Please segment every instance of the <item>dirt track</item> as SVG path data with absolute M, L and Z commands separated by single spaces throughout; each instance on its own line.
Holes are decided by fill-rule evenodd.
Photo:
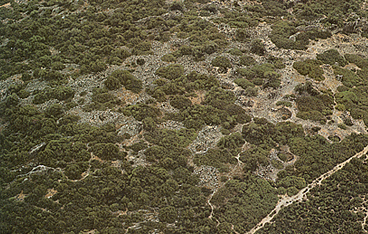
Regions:
M 305 197 L 306 199 L 306 194 L 313 188 L 318 185 L 321 185 L 322 181 L 326 179 L 336 172 L 340 170 L 341 169 L 354 158 L 359 158 L 368 152 L 368 146 L 366 146 L 363 150 L 359 152 L 345 161 L 335 166 L 334 168 L 327 172 L 323 174 L 308 185 L 304 188 L 299 191 L 296 195 L 289 197 L 290 196 L 285 196 L 280 199 L 277 204 L 275 208 L 259 223 L 252 229 L 248 232 L 246 233 L 248 234 L 252 234 L 259 230 L 260 229 L 267 223 L 271 222 L 271 221 L 278 213 L 283 207 L 286 207 L 290 205 L 294 202 L 301 202 Z

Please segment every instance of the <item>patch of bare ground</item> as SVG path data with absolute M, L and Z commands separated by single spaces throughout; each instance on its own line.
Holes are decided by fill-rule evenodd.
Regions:
M 46 193 L 45 198 L 50 198 L 56 194 L 57 192 L 57 190 L 53 189 L 48 189 L 47 191 L 47 195 Z
M 0 6 L 0 8 L 4 7 L 5 8 L 12 8 L 10 3 L 6 3 L 6 4 Z
M 99 232 L 95 229 L 93 230 L 85 231 L 81 231 L 81 234 L 94 234 Z
M 18 202 L 19 201 L 23 202 L 27 194 L 24 194 L 23 191 L 23 189 L 20 193 L 15 196 L 15 198 Z
M 198 91 L 195 91 L 196 96 L 194 97 L 189 97 L 189 98 L 191 101 L 193 105 L 198 104 L 198 105 L 202 103 L 204 100 L 205 95 L 205 91 L 201 90 L 196 90 Z

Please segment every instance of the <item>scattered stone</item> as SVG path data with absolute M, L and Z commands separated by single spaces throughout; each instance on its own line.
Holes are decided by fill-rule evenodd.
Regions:
M 196 139 L 190 144 L 188 148 L 194 153 L 197 154 L 202 154 L 206 153 L 209 148 L 212 148 L 216 146 L 218 142 L 221 138 L 223 136 L 221 132 L 221 127 L 217 126 L 206 126 L 202 128 L 202 129 L 198 134 Z

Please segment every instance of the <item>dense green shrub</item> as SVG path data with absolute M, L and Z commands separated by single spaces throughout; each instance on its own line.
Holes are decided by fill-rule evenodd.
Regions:
M 317 59 L 322 61 L 322 62 L 326 64 L 335 65 L 336 62 L 339 66 L 345 66 L 347 63 L 345 59 L 340 55 L 338 51 L 334 49 L 330 49 L 330 50 L 325 51 L 321 54 L 317 54 Z
M 128 107 L 124 108 L 123 113 L 128 116 L 132 116 L 136 119 L 140 121 L 141 121 L 146 118 L 150 117 L 154 118 L 160 116 L 161 114 L 161 112 L 155 107 L 145 104 L 135 104 L 137 105 L 127 106 Z
M 359 55 L 355 54 L 345 54 L 344 56 L 347 61 L 351 63 L 353 63 L 359 67 L 359 68 L 364 69 L 368 68 L 368 60 Z
M 168 62 L 176 62 L 177 59 L 171 54 L 167 54 L 161 57 L 162 62 L 163 61 Z
M 170 103 L 173 107 L 178 109 L 181 110 L 186 109 L 186 108 L 191 106 L 192 104 L 192 103 L 188 98 L 181 96 L 172 96 L 174 97 L 170 98 Z
M 275 104 L 278 106 L 282 105 L 283 106 L 291 107 L 292 105 L 292 103 L 287 101 L 279 101 Z
M 47 108 L 47 110 L 45 112 L 46 115 L 50 117 L 58 118 L 62 115 L 64 111 L 63 112 L 63 108 L 61 104 L 54 104 Z
M 251 66 L 256 64 L 256 62 L 254 58 L 253 57 L 244 55 L 245 56 L 241 56 L 239 59 L 239 64 L 245 66 Z
M 104 83 L 105 87 L 110 90 L 115 90 L 119 88 L 120 88 L 121 84 L 119 80 L 116 77 L 112 76 L 108 76 L 105 82 Z
M 245 29 L 240 28 L 236 30 L 236 32 L 235 37 L 237 41 L 244 42 L 248 41 L 251 35 L 249 31 Z
M 320 62 L 321 61 L 308 59 L 304 61 L 298 61 L 293 63 L 293 68 L 297 70 L 301 75 L 308 75 L 309 77 L 318 81 L 321 81 L 325 79 L 323 75 L 323 69 L 319 66 L 323 64 Z
M 244 53 L 240 50 L 236 48 L 233 48 L 227 52 L 231 54 L 233 55 L 238 56 L 244 55 L 242 54 Z
M 239 79 L 235 79 L 234 82 L 235 83 L 244 89 L 247 89 L 249 87 L 254 87 L 255 85 L 251 82 L 243 78 L 237 78 Z
M 305 50 L 307 45 L 309 44 L 309 40 L 314 40 L 318 38 L 326 39 L 331 36 L 331 32 L 320 30 L 314 29 L 298 33 L 297 26 L 296 24 L 285 20 L 282 20 L 277 22 L 272 25 L 272 30 L 270 38 L 275 45 L 280 48 L 289 49 Z M 295 38 L 291 38 L 292 35 Z
M 232 66 L 232 65 L 229 59 L 223 56 L 219 56 L 217 57 L 211 61 L 211 64 L 216 67 L 225 68 L 223 69 L 231 68 Z
M 263 56 L 264 55 L 266 51 L 264 43 L 259 39 L 255 39 L 257 40 L 252 41 L 251 45 L 250 52 L 256 54 L 260 56 Z
M 150 51 L 151 49 L 151 43 L 146 41 L 144 42 L 142 42 L 134 46 L 132 52 L 133 55 L 144 55 L 151 54 L 154 52 Z
M 344 69 L 338 66 L 333 66 L 335 76 L 336 74 L 337 76 L 337 78 L 340 79 L 345 86 L 350 87 L 357 86 L 362 84 L 362 78 L 360 77 L 354 72 L 348 69 Z
M 113 90 L 117 89 L 122 85 L 128 90 L 130 90 L 135 93 L 139 93 L 142 89 L 142 82 L 129 72 L 130 71 L 124 70 L 116 70 L 109 75 L 104 83 L 105 85 L 109 90 Z
M 236 164 L 237 160 L 233 156 L 228 150 L 214 149 L 210 149 L 204 154 L 199 154 L 195 155 L 194 160 L 193 158 L 194 163 L 198 165 L 198 166 L 205 165 L 212 166 L 217 168 L 221 170 L 219 171 L 224 171 L 228 170 L 228 168 L 226 164 L 230 163 L 231 164 Z
M 156 70 L 155 74 L 164 78 L 171 80 L 177 79 L 178 78 L 184 74 L 184 67 L 181 65 L 177 64 L 173 64 L 165 67 L 162 67 Z

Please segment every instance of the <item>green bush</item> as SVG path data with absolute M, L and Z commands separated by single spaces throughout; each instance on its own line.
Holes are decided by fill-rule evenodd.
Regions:
M 340 67 L 336 66 L 333 66 L 334 72 L 334 74 L 342 78 L 341 79 L 341 80 L 344 85 L 350 88 L 354 86 L 358 86 L 362 84 L 362 78 L 360 77 L 354 72 L 348 69 L 344 69 Z
M 278 106 L 283 105 L 281 106 L 291 107 L 292 105 L 292 103 L 287 101 L 279 101 L 275 104 Z
M 243 78 L 237 78 L 239 79 L 235 79 L 234 82 L 235 83 L 244 89 L 247 89 L 249 87 L 254 87 L 255 85 L 251 82 Z
M 345 59 L 340 55 L 338 51 L 334 49 L 330 49 L 330 50 L 325 51 L 321 54 L 317 54 L 317 59 L 322 61 L 322 62 L 326 64 L 335 65 L 335 63 L 338 63 L 339 66 L 345 66 L 347 63 Z
M 256 60 L 253 57 L 245 55 L 243 57 L 242 55 L 239 59 L 239 64 L 245 66 L 251 66 L 256 64 Z
M 247 29 L 243 29 L 241 28 L 236 30 L 235 39 L 240 42 L 244 42 L 248 41 L 251 35 L 249 31 Z
M 319 66 L 323 64 L 320 62 L 321 61 L 308 59 L 304 61 L 298 61 L 293 63 L 293 68 L 297 70 L 301 75 L 308 75 L 309 77 L 318 81 L 321 81 L 325 79 L 323 75 L 324 73 L 323 69 Z
M 135 55 L 143 55 L 152 54 L 151 49 L 151 43 L 149 42 L 142 42 L 140 43 L 135 46 L 134 47 L 132 51 L 132 54 Z
M 170 103 L 173 107 L 178 109 L 181 110 L 185 109 L 191 106 L 192 104 L 192 103 L 188 98 L 181 96 L 172 96 L 174 97 L 170 98 Z
M 59 118 L 63 113 L 63 108 L 61 104 L 54 104 L 52 105 L 46 109 L 45 114 L 46 112 L 46 116 L 51 117 Z
M 264 43 L 259 39 L 255 39 L 257 40 L 252 41 L 251 45 L 250 52 L 256 54 L 260 56 L 263 56 L 264 55 L 266 51 Z
M 112 76 L 108 76 L 105 82 L 104 83 L 105 87 L 110 90 L 115 90 L 121 87 L 121 83 L 120 82 L 116 77 Z
M 139 93 L 142 89 L 142 82 L 129 72 L 130 71 L 124 70 L 115 70 L 115 71 L 111 73 L 112 74 L 108 76 L 106 82 L 105 80 L 105 85 L 107 89 L 113 90 L 119 88 L 119 83 L 124 86 L 127 90 L 130 90 L 135 93 Z
M 160 110 L 155 107 L 149 106 L 151 105 L 144 104 L 140 103 L 142 104 L 131 105 L 133 106 L 126 106 L 128 107 L 124 108 L 123 113 L 128 116 L 132 116 L 139 121 L 141 121 L 146 118 L 150 117 L 155 118 L 161 115 L 161 114 Z
M 119 153 L 119 147 L 112 143 L 97 143 L 91 147 L 91 151 L 98 157 L 104 160 L 109 160 L 118 159 L 120 158 Z
M 244 53 L 242 51 L 236 48 L 233 48 L 227 52 L 229 53 L 236 56 L 240 56 Z
M 359 67 L 359 68 L 364 69 L 368 68 L 368 60 L 363 58 L 362 56 L 355 54 L 345 54 L 344 56 L 347 61 L 351 63 L 353 63 Z
M 225 68 L 223 69 L 231 68 L 232 66 L 232 65 L 229 59 L 223 56 L 219 56 L 217 57 L 211 61 L 211 64 L 216 67 Z
M 176 62 L 177 59 L 171 54 L 167 54 L 161 57 L 162 62 L 163 61 L 168 62 Z
M 178 64 L 174 64 L 163 67 L 162 67 L 156 70 L 155 74 L 164 78 L 171 80 L 177 79 L 178 78 L 184 74 L 184 68 L 182 65 Z

